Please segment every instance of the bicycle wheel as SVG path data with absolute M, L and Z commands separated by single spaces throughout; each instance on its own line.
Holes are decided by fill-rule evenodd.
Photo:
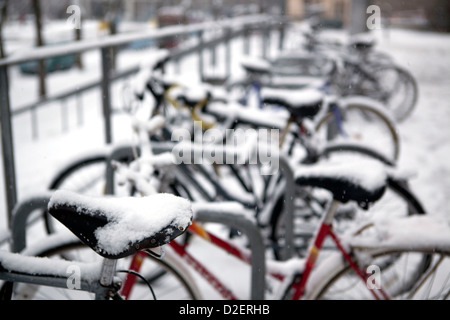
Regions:
M 106 191 L 106 172 L 108 157 L 106 154 L 97 154 L 79 159 L 71 163 L 57 173 L 49 185 L 49 190 L 53 190 L 62 189 L 72 191 L 83 194 L 98 196 L 105 195 Z M 61 226 L 61 224 L 45 211 L 43 214 L 46 230 L 50 234 L 57 231 L 56 226 Z M 118 194 L 126 194 L 130 192 L 126 187 L 115 186 L 115 191 Z M 130 161 L 129 157 L 125 157 L 124 159 L 118 159 L 118 161 Z
M 359 300 L 374 299 L 373 291 L 382 288 L 390 299 L 441 300 L 450 300 L 450 275 L 448 271 L 450 267 L 450 255 L 448 250 L 444 251 L 438 248 L 425 250 L 410 243 L 408 247 L 401 246 L 385 250 L 357 250 L 356 254 L 364 254 L 364 261 L 361 266 L 361 270 L 366 270 L 367 274 L 372 274 L 366 281 L 361 280 L 350 267 L 344 263 L 342 259 L 336 259 L 339 254 L 322 263 L 328 263 L 327 272 L 319 274 L 321 279 L 314 279 L 321 270 L 315 275 L 311 274 L 311 282 L 316 281 L 314 287 L 309 289 L 307 299 L 337 299 L 342 300 L 346 299 Z
M 149 285 L 152 288 L 155 298 L 159 300 L 202 300 L 202 295 L 194 279 L 189 271 L 177 257 L 175 253 L 167 246 L 163 260 L 148 255 L 141 267 L 140 273 L 142 278 L 137 281 L 131 293 L 130 299 L 134 300 L 150 299 L 154 297 L 149 295 Z
M 161 300 L 168 299 L 201 299 L 201 295 L 194 281 L 186 268 L 177 261 L 173 253 L 168 251 L 164 259 L 158 259 L 151 256 L 147 255 L 142 265 L 141 276 L 134 286 L 129 299 L 133 300 L 142 299 L 157 299 Z M 15 285 L 13 292 L 13 299 L 31 299 L 35 300 L 48 299 L 95 299 L 94 294 L 86 292 L 61 288 L 56 288 L 24 283 L 19 283 Z M 53 259 L 60 259 L 87 262 L 93 262 L 100 261 L 101 257 L 94 252 L 89 248 L 74 238 L 73 240 L 64 241 L 37 253 L 36 256 L 47 257 Z M 129 258 L 118 260 L 118 271 L 117 276 L 124 278 L 129 262 Z
M 361 145 L 366 145 L 371 147 L 395 163 L 398 159 L 400 151 L 400 141 L 395 124 L 378 103 L 363 97 L 353 97 L 344 99 L 336 109 L 335 107 L 316 122 L 315 130 L 320 139 L 335 142 L 348 142 Z
M 373 70 L 373 74 L 376 79 L 378 84 L 378 88 L 377 92 L 368 92 L 369 96 L 373 97 L 378 100 L 384 103 L 386 107 L 391 113 L 396 121 L 401 122 L 408 118 L 414 109 L 418 99 L 418 86 L 416 81 L 412 74 L 405 69 L 394 65 L 385 65 L 383 66 L 379 66 Z
M 409 189 L 407 185 L 404 181 L 398 181 L 394 179 L 389 179 L 387 189 L 382 198 L 367 211 L 361 210 L 356 204 L 350 203 L 341 206 L 335 218 L 334 229 L 339 233 L 343 233 L 347 230 L 369 219 L 378 218 L 382 218 L 387 216 L 396 217 L 425 214 L 425 210 L 418 199 Z M 293 245 L 295 254 L 299 256 L 305 256 L 308 247 L 323 213 L 330 198 L 330 194 L 325 190 L 316 188 L 296 186 L 296 195 L 294 199 L 294 219 L 293 223 L 294 239 Z M 269 238 L 275 258 L 279 260 L 284 260 L 290 257 L 286 253 L 287 244 L 285 238 L 285 213 L 284 196 L 281 196 L 272 212 Z M 334 246 L 329 246 L 326 244 L 324 249 L 334 249 Z
M 105 195 L 106 177 L 105 179 L 107 155 L 92 155 L 78 160 L 70 164 L 57 173 L 49 186 L 50 190 L 64 189 L 90 195 Z M 49 234 L 55 233 L 59 229 L 66 229 L 45 210 L 43 215 L 46 231 Z
M 107 158 L 107 155 L 93 155 L 77 160 L 70 164 L 55 175 L 48 188 L 52 190 L 63 188 L 67 188 L 81 193 L 104 194 L 104 176 Z

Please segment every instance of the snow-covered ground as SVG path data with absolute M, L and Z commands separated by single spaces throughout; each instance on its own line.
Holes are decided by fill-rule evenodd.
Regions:
M 420 93 L 418 104 L 411 117 L 398 126 L 401 138 L 401 151 L 399 168 L 415 173 L 410 181 L 412 189 L 423 203 L 429 214 L 448 217 L 450 212 L 450 127 L 447 123 L 450 119 L 450 35 L 427 32 L 394 29 L 377 34 L 380 48 L 392 54 L 398 62 L 410 70 L 418 81 Z M 100 97 L 97 91 L 82 97 L 83 113 L 83 126 L 78 126 L 76 101 L 68 101 L 66 106 L 68 111 L 67 128 L 63 130 L 61 107 L 57 104 L 52 104 L 37 111 L 39 139 L 32 139 L 31 118 L 29 114 L 20 115 L 13 120 L 14 141 L 18 195 L 20 200 L 45 190 L 56 170 L 75 157 L 79 157 L 83 154 L 104 148 L 104 139 Z M 67 72 L 59 72 L 48 76 L 48 86 L 51 93 L 94 79 L 100 74 L 100 56 L 98 52 L 89 52 L 84 55 L 85 69 L 81 71 L 74 69 Z M 34 100 L 37 90 L 37 82 L 34 78 L 20 74 L 18 68 L 12 68 L 10 72 L 11 81 L 10 90 L 13 107 Z M 114 142 L 130 141 L 131 135 L 128 118 L 119 114 L 113 118 Z M 198 82 L 197 68 L 198 58 L 194 56 L 182 62 L 180 73 Z M 140 50 L 119 55 L 119 66 L 129 66 L 139 62 L 149 51 Z M 5 202 L 3 176 L 3 170 L 0 174 L 0 229 L 6 228 Z M 240 42 L 233 43 L 232 72 L 239 72 L 239 67 L 236 63 L 243 51 Z M 120 107 L 120 86 L 113 89 L 113 107 Z M 290 33 L 287 42 L 291 48 L 297 44 L 299 35 Z M 257 50 L 261 49 L 259 39 L 255 39 L 251 46 Z M 230 268 L 230 278 L 234 278 L 237 286 L 242 286 L 239 277 L 234 277 Z M 276 46 L 275 40 L 271 45 Z
M 416 108 L 412 115 L 403 123 L 399 125 L 402 147 L 399 166 L 417 173 L 411 180 L 412 187 L 430 214 L 442 215 L 446 216 L 450 215 L 450 128 L 447 123 L 450 118 L 450 93 L 448 89 L 450 84 L 450 65 L 448 59 L 450 52 L 450 36 L 446 34 L 441 34 L 403 30 L 392 30 L 386 40 L 382 38 L 382 47 L 393 55 L 398 62 L 410 70 L 417 79 L 419 87 L 419 100 Z

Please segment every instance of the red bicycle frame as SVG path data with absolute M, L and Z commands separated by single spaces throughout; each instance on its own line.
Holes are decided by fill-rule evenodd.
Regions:
M 343 247 L 338 237 L 332 230 L 332 221 L 337 208 L 338 202 L 334 202 L 326 214 L 319 228 L 309 249 L 302 274 L 298 277 L 299 281 L 294 280 L 290 286 L 293 300 L 297 300 L 303 297 L 308 279 L 313 269 L 324 242 L 328 236 L 333 240 L 337 248 L 342 254 L 344 258 L 350 266 L 366 284 L 369 277 L 364 271 L 359 268 L 349 252 Z M 193 266 L 195 270 L 201 274 L 221 295 L 225 299 L 234 300 L 238 299 L 225 285 L 204 266 L 187 251 L 188 243 L 182 244 L 172 240 L 169 244 L 179 256 L 186 260 L 189 265 Z M 251 262 L 251 253 L 235 246 L 205 230 L 202 226 L 195 222 L 187 229 L 209 242 L 223 249 L 240 260 L 250 264 Z M 127 275 L 120 294 L 127 299 L 136 280 L 136 275 L 131 273 Z M 129 269 L 138 273 L 144 258 L 147 254 L 144 252 L 138 252 L 133 257 Z M 390 298 L 382 288 L 375 290 L 367 288 L 376 300 Z M 284 280 L 284 275 L 280 274 L 271 273 L 271 275 L 280 280 Z
M 336 234 L 332 231 L 332 225 L 323 221 L 318 232 L 310 248 L 306 259 L 305 268 L 300 278 L 300 281 L 294 281 L 291 286 L 291 289 L 293 293 L 292 299 L 295 300 L 301 299 L 304 293 L 307 281 L 325 240 L 329 235 L 336 245 L 336 246 L 350 266 L 366 284 L 369 277 L 366 273 L 359 268 L 349 253 L 345 250 Z M 381 298 L 390 299 L 383 289 L 377 289 L 381 296 L 377 295 L 377 291 L 368 288 L 376 300 L 380 300 Z
M 197 272 L 199 272 L 221 295 L 224 299 L 231 300 L 239 300 L 225 284 L 221 281 L 187 251 L 187 247 L 189 243 L 181 244 L 176 241 L 171 241 L 169 244 L 179 256 L 186 260 L 188 264 L 193 266 Z M 235 246 L 228 242 L 223 240 L 207 231 L 197 223 L 193 222 L 188 230 L 192 233 L 197 235 L 222 249 L 241 260 L 249 264 L 251 263 L 251 256 L 242 249 Z M 132 273 L 128 273 L 125 279 L 121 290 L 121 294 L 125 299 L 129 298 L 132 289 L 137 279 L 136 275 Z M 132 258 L 129 269 L 135 272 L 139 272 L 143 259 L 148 254 L 139 250 Z

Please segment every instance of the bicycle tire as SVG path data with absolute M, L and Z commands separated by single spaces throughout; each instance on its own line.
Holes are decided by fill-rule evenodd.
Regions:
M 417 82 L 413 75 L 406 69 L 394 63 L 375 63 L 371 62 L 363 64 L 345 59 L 343 69 L 334 75 L 333 83 L 343 96 L 350 96 L 359 95 L 369 97 L 382 103 L 393 115 L 396 122 L 400 122 L 406 119 L 411 113 L 417 103 L 419 92 Z
M 348 97 L 343 100 L 339 107 L 339 114 L 333 111 L 329 111 L 322 117 L 316 121 L 315 129 L 316 133 L 329 141 L 341 140 L 354 142 L 360 144 L 367 144 L 395 162 L 397 161 L 400 153 L 400 140 L 396 126 L 391 118 L 382 108 L 377 102 L 360 97 Z M 336 122 L 342 123 L 341 127 L 336 129 Z M 339 132 L 341 128 L 345 132 Z M 341 119 L 336 118 L 341 116 Z
M 93 154 L 76 160 L 70 163 L 57 173 L 51 181 L 48 187 L 51 190 L 63 189 L 94 196 L 106 195 L 106 170 L 108 158 L 108 155 L 104 154 Z M 60 225 L 47 211 L 43 211 L 43 216 L 45 227 L 48 234 L 56 232 L 55 225 Z M 128 162 L 130 159 L 126 157 L 122 159 L 117 160 L 123 162 Z M 118 192 L 127 192 L 122 190 Z
M 173 253 L 167 251 L 163 260 L 147 255 L 142 266 L 147 268 L 147 274 L 146 282 L 142 281 L 137 281 L 130 298 L 133 299 L 149 297 L 153 300 L 153 295 L 146 284 L 150 283 L 157 299 L 161 300 L 168 299 L 201 299 L 201 293 L 192 277 L 187 269 L 176 260 Z M 96 254 L 88 247 L 83 244 L 77 239 L 66 238 L 67 240 L 49 246 L 41 251 L 35 252 L 35 255 L 41 257 L 55 257 L 67 260 L 68 259 L 76 261 L 92 262 L 102 258 Z M 51 298 L 60 299 L 64 299 L 73 297 L 76 299 L 89 299 L 94 298 L 93 294 L 76 290 L 65 289 L 21 283 L 15 286 L 13 298 L 28 299 L 47 299 Z M 148 269 L 155 271 L 159 276 L 148 272 Z M 121 259 L 123 265 L 127 265 L 126 259 Z M 177 290 L 168 292 L 169 289 Z
M 380 277 L 373 282 L 369 278 L 365 284 L 353 271 L 342 259 L 329 258 L 322 262 L 328 264 L 326 273 L 319 269 L 316 274 L 311 273 L 311 282 L 314 286 L 309 288 L 307 299 L 337 299 L 341 300 L 350 299 L 365 300 L 374 298 L 370 290 L 375 290 L 381 288 L 386 292 L 390 299 L 416 299 L 420 300 L 439 299 L 450 300 L 450 279 L 448 271 L 450 264 L 450 252 L 436 248 L 428 250 L 420 249 L 414 243 L 410 243 L 407 248 L 403 246 L 381 250 L 356 250 L 365 256 L 365 261 L 362 270 L 375 271 Z M 392 263 L 378 269 L 376 265 L 388 261 L 392 261 Z M 416 262 L 415 268 L 411 271 L 411 265 Z M 378 280 L 378 287 L 374 286 Z
M 416 106 L 418 99 L 419 91 L 417 82 L 413 75 L 407 70 L 399 66 L 393 65 L 384 65 L 374 68 L 373 72 L 379 84 L 382 94 L 380 101 L 384 102 L 385 106 L 393 115 L 397 122 L 402 122 L 410 116 Z M 399 79 L 390 87 L 386 87 L 392 82 L 385 78 L 389 76 L 389 72 L 391 72 L 391 77 L 396 77 Z M 372 94 L 369 96 L 380 97 L 379 94 Z
M 49 190 L 54 190 L 60 188 L 64 183 L 67 179 L 68 176 L 72 175 L 73 172 L 81 170 L 81 169 L 96 163 L 102 162 L 106 162 L 108 156 L 104 155 L 92 155 L 75 161 L 71 163 L 58 172 L 52 180 L 49 185 Z

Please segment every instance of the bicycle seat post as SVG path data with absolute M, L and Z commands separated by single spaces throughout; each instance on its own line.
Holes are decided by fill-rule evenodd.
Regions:
M 100 284 L 105 287 L 108 287 L 112 285 L 114 276 L 115 275 L 117 259 L 106 259 L 106 257 L 103 261 L 100 280 Z
M 327 224 L 331 225 L 334 219 L 334 217 L 340 204 L 340 202 L 336 200 L 333 199 L 331 203 L 329 205 L 323 218 L 323 222 Z

